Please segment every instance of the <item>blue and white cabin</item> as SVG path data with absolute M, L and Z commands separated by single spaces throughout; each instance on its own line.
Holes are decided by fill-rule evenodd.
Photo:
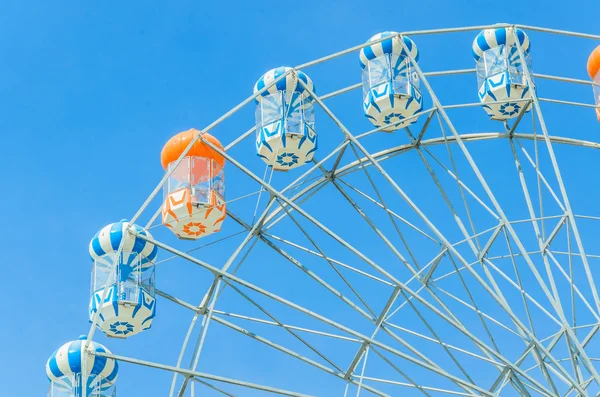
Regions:
M 300 79 L 310 91 L 315 92 L 315 88 L 311 79 L 304 72 L 296 71 L 289 74 L 256 97 L 256 144 L 257 154 L 270 166 L 275 170 L 289 170 L 300 166 L 311 161 L 318 146 L 317 135 L 315 128 L 315 116 L 314 97 L 299 83 Z M 261 90 L 292 68 L 286 67 L 278 67 L 267 72 L 257 81 L 254 87 L 254 94 L 258 94 Z
M 413 118 L 407 121 L 402 121 L 414 115 L 423 110 L 423 99 L 420 89 L 420 80 L 411 63 L 411 58 L 418 63 L 419 55 L 418 48 L 410 38 L 397 36 L 397 32 L 384 32 L 371 37 L 366 43 L 389 37 L 389 39 L 364 47 L 360 52 L 360 63 L 362 68 L 363 94 L 363 108 L 365 115 L 375 127 L 379 128 L 383 131 L 389 132 L 406 127 L 416 122 L 418 117 Z M 408 52 L 403 49 L 402 42 L 404 42 Z
M 52 397 L 86 397 L 117 397 L 115 383 L 117 379 L 119 368 L 118 364 L 114 359 L 87 354 L 84 350 L 86 336 L 82 335 L 78 340 L 66 343 L 51 355 L 46 364 L 46 372 L 50 385 L 47 396 Z M 91 341 L 88 346 L 91 351 L 110 354 L 109 350 L 101 344 Z
M 478 34 L 473 43 L 473 56 L 477 64 L 478 90 L 479 99 L 488 115 L 495 120 L 505 120 L 517 117 L 527 105 L 526 101 L 516 101 L 531 98 L 531 91 L 523 71 L 524 61 L 530 69 L 531 61 L 529 54 L 530 50 L 530 42 L 528 37 L 522 29 L 515 29 L 517 38 L 525 56 L 524 60 L 520 57 L 514 36 L 509 28 L 485 29 Z
M 90 242 L 89 251 L 93 264 L 91 284 L 91 296 L 89 308 L 90 322 L 96 312 L 99 312 L 97 325 L 107 336 L 121 338 L 129 337 L 149 328 L 156 313 L 155 286 L 155 270 L 154 261 L 157 256 L 158 247 L 126 231 L 129 223 L 124 220 L 108 225 L 99 231 Z M 137 225 L 132 225 L 133 232 L 152 238 L 151 234 L 143 228 Z M 109 280 L 112 269 L 116 264 L 116 270 Z M 122 244 L 121 252 L 117 255 L 119 248 Z M 106 291 L 105 301 L 101 300 Z

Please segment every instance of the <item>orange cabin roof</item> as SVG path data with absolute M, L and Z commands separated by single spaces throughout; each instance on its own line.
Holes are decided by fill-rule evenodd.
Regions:
M 594 50 L 590 55 L 590 56 L 587 63 L 587 68 L 589 76 L 593 79 L 598 73 L 600 70 L 600 46 L 599 46 L 594 49 Z
M 161 162 L 164 169 L 166 170 L 171 162 L 176 161 L 196 135 L 200 132 L 195 129 L 190 129 L 190 130 L 182 132 L 170 138 L 163 148 L 161 154 Z M 198 139 L 190 149 L 187 154 L 187 156 L 196 156 L 208 158 L 215 160 L 222 168 L 225 164 L 225 158 L 216 151 L 199 139 Z M 203 133 L 203 138 L 211 143 L 223 151 L 223 145 L 214 137 L 207 133 Z

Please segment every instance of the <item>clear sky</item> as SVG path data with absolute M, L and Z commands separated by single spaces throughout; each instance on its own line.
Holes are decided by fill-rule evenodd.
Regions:
M 402 2 L 370 2 L 351 0 L 261 1 L 63 1 L 3 0 L 0 4 L 0 153 L 3 185 L 0 206 L 6 210 L 0 223 L 0 246 L 3 252 L 3 279 L 0 303 L 0 381 L 3 397 L 37 396 L 46 394 L 45 362 L 54 349 L 88 331 L 87 313 L 90 263 L 87 252 L 89 239 L 105 224 L 131 217 L 161 178 L 159 151 L 170 136 L 191 127 L 202 128 L 251 94 L 254 82 L 264 72 L 279 65 L 295 65 L 362 43 L 381 30 L 403 31 L 507 22 L 594 33 L 598 33 L 598 1 L 524 1 L 520 2 L 423 0 Z M 169 303 L 160 301 L 155 327 L 146 334 L 124 341 L 108 340 L 97 332 L 97 338 L 116 353 L 174 364 L 191 315 Z M 597 43 L 580 40 L 575 48 L 565 49 L 540 37 L 540 45 L 533 41 L 532 57 L 537 71 L 584 79 L 587 56 Z M 289 377 L 289 372 L 258 375 L 251 364 L 252 348 L 244 352 L 246 361 L 237 359 L 231 345 L 219 340 L 220 351 L 208 349 L 202 369 L 270 385 L 272 377 Z M 459 44 L 425 37 L 430 53 L 420 53 L 425 71 L 473 67 L 469 45 L 473 32 L 462 36 Z M 173 261 L 169 270 L 157 274 L 158 287 L 198 304 L 207 285 L 208 274 Z M 119 382 L 123 396 L 166 395 L 170 384 L 170 375 L 123 365 Z M 345 59 L 311 74 L 320 93 L 325 93 L 360 81 L 359 59 Z M 238 118 L 214 133 L 227 144 L 253 125 L 251 106 Z M 264 169 L 248 143 L 235 154 L 261 175 Z M 210 251 L 203 259 L 220 267 L 239 241 L 234 239 L 225 249 Z M 341 114 L 367 131 L 369 123 L 361 119 L 360 108 L 339 106 Z M 565 128 L 578 131 L 596 124 L 576 118 L 561 120 Z M 474 75 L 468 81 L 466 101 L 476 101 Z M 570 99 L 591 102 L 590 89 L 576 92 Z M 252 191 L 247 179 L 242 188 L 229 190 L 231 198 Z M 302 378 L 279 384 L 302 389 Z M 324 378 L 316 377 L 314 382 L 323 381 L 323 388 L 305 389 L 308 394 L 327 387 Z M 228 188 L 238 183 L 233 170 L 227 180 Z M 452 94 L 443 87 L 439 97 L 452 99 Z M 247 277 L 260 281 L 258 268 Z M 341 395 L 343 389 L 335 387 L 329 395 Z M 240 229 L 229 219 L 230 230 Z M 469 127 L 469 120 L 461 120 L 459 125 Z M 246 204 L 253 213 L 253 201 Z

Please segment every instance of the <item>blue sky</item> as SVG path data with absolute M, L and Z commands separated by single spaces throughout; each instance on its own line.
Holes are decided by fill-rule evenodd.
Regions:
M 132 216 L 163 175 L 158 153 L 171 135 L 186 129 L 204 127 L 251 94 L 254 82 L 264 72 L 279 65 L 295 65 L 362 43 L 376 33 L 387 30 L 404 31 L 508 22 L 595 33 L 600 5 L 595 2 L 524 1 L 518 4 L 487 1 L 434 1 L 373 3 L 354 1 L 252 2 L 236 1 L 202 2 L 194 1 L 120 2 L 3 0 L 0 5 L 0 120 L 3 185 L 0 206 L 6 210 L 0 233 L 4 260 L 0 365 L 4 397 L 43 395 L 48 385 L 43 368 L 47 357 L 60 345 L 88 331 L 87 308 L 90 263 L 86 245 L 97 230 L 109 223 Z M 126 341 L 113 341 L 96 334 L 115 353 L 174 364 L 191 315 L 167 302 L 159 302 L 157 325 L 149 332 Z M 538 33 L 538 43 L 532 39 L 532 56 L 536 71 L 584 79 L 587 56 L 597 43 L 590 40 L 569 41 L 568 49 Z M 255 350 L 238 350 L 227 338 L 232 331 L 223 331 L 209 347 L 201 370 L 238 374 L 239 378 L 272 385 L 272 378 L 286 380 L 288 367 L 269 375 L 251 367 Z M 455 42 L 428 36 L 418 37 L 430 51 L 420 54 L 425 71 L 473 67 L 469 45 L 473 31 Z M 158 286 L 197 305 L 209 280 L 207 273 L 173 260 L 170 268 L 156 274 Z M 323 67 L 307 70 L 321 94 L 361 81 L 356 53 Z M 166 396 L 171 379 L 168 375 L 123 365 L 119 385 L 124 395 L 143 395 L 150 390 Z M 549 116 L 559 129 L 585 138 L 584 130 L 597 127 L 589 112 L 577 111 L 573 117 Z M 253 109 L 249 107 L 238 117 L 214 132 L 226 144 L 253 125 Z M 246 276 L 259 284 L 266 277 L 285 281 L 287 276 L 274 265 L 283 259 L 273 256 L 266 269 L 249 269 Z M 251 191 L 250 182 L 232 169 L 227 181 L 231 198 Z M 559 87 L 544 96 L 591 102 L 591 90 L 586 87 L 571 92 Z M 240 240 L 233 239 L 222 248 L 207 252 L 203 258 L 219 268 Z M 249 142 L 234 154 L 261 176 L 263 169 Z M 347 102 L 335 102 L 340 114 L 366 131 L 370 125 Z M 477 119 L 460 119 L 457 125 L 473 130 L 491 131 L 489 121 L 482 116 Z M 315 375 L 314 382 L 323 382 L 323 388 L 305 388 L 306 393 L 328 390 L 333 396 L 343 393 L 338 386 L 326 386 L 324 375 Z M 320 205 L 306 206 L 327 219 L 328 200 L 334 192 L 327 191 Z M 462 80 L 470 84 L 462 95 L 468 101 L 476 101 L 474 75 Z M 302 297 L 302 291 L 288 285 L 279 292 Z M 302 379 L 289 379 L 279 385 L 302 388 Z M 454 95 L 449 88 L 438 86 L 441 101 Z M 389 145 L 389 140 L 369 141 L 373 148 Z M 225 306 L 236 307 L 237 302 L 224 296 Z M 244 211 L 253 212 L 255 202 L 248 202 Z M 332 123 L 321 131 L 333 134 Z M 492 177 L 501 175 L 489 165 Z

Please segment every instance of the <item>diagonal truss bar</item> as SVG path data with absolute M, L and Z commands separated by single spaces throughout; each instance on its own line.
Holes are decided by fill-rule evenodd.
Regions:
M 400 39 L 400 44 L 408 55 L 415 70 L 419 76 L 421 81 L 426 87 L 435 105 L 440 107 L 440 114 L 456 139 L 457 143 L 477 177 L 493 205 L 497 213 L 505 221 L 505 227 L 515 242 L 545 293 L 549 301 L 556 310 L 560 317 L 562 322 L 566 323 L 564 316 L 561 316 L 562 312 L 547 289 L 540 275 L 516 233 L 508 221 L 504 212 L 500 206 L 463 142 L 445 111 L 442 107 L 438 99 L 419 66 L 412 58 L 404 42 Z M 504 307 L 515 324 L 532 340 L 537 340 L 531 332 L 518 318 L 496 295 L 490 288 L 482 284 L 491 296 L 498 301 L 499 304 Z M 579 392 L 585 394 L 583 390 L 570 375 L 557 363 L 555 358 L 542 346 L 538 344 L 539 348 L 547 357 L 572 384 L 575 385 Z M 585 357 L 585 353 L 581 347 L 577 346 L 580 353 Z M 596 371 L 591 366 L 590 372 L 595 373 Z M 475 272 L 471 273 L 477 278 L 479 277 Z M 573 342 L 578 345 L 577 341 Z
M 375 160 L 370 154 L 354 137 L 332 112 L 328 108 L 302 81 L 298 81 L 314 98 L 319 105 L 340 128 L 346 136 L 356 147 L 360 149 L 371 162 L 415 212 L 424 220 L 433 232 L 443 243 L 447 245 L 454 255 L 467 266 L 469 264 L 450 243 L 443 234 L 439 231 L 416 205 Z M 530 338 L 535 339 L 531 333 L 520 321 L 515 315 L 487 284 L 481 278 L 478 274 L 468 267 L 472 274 L 495 300 L 504 308 L 511 318 Z M 422 82 L 426 85 L 433 99 L 435 96 L 418 66 L 414 65 L 416 70 L 419 74 Z M 456 138 L 457 142 L 465 152 L 471 162 L 472 160 L 460 138 L 454 129 L 451 128 Z M 539 346 L 549 358 L 549 359 L 563 371 L 564 370 L 549 353 L 545 351 L 544 346 Z M 506 227 L 511 227 L 502 211 L 493 198 L 493 201 L 499 214 L 504 218 L 507 224 Z M 487 193 L 493 197 L 484 181 L 483 183 Z M 481 175 L 473 164 L 474 170 L 482 179 Z M 499 353 L 490 348 L 494 355 L 499 355 Z M 564 375 L 568 378 L 571 376 L 565 371 Z M 526 252 L 521 244 L 522 251 L 526 256 Z M 404 48 L 405 53 L 409 53 L 408 49 Z M 522 373 L 521 369 L 514 369 Z M 570 379 L 574 385 L 575 381 L 571 379 Z M 449 120 L 445 122 L 450 125 Z M 445 116 L 445 111 L 441 113 Z M 535 269 L 532 262 L 531 266 Z M 404 45 L 400 39 L 400 43 Z
M 222 277 L 270 298 L 289 307 L 334 327 L 348 334 L 361 339 L 370 343 L 426 369 L 430 370 L 480 392 L 486 395 L 492 395 L 485 390 L 479 387 L 429 365 L 423 362 L 401 352 L 394 348 L 351 329 L 305 308 L 231 274 L 224 272 L 217 268 L 174 248 L 154 239 L 140 234 L 136 234 L 137 237 L 154 244 L 160 248 L 171 253 L 176 254 L 189 261 L 208 270 L 216 276 Z M 452 320 L 447 317 L 442 313 L 438 311 L 427 302 L 414 293 L 411 289 L 402 284 L 400 287 L 424 304 L 429 306 L 445 319 L 452 324 Z M 529 377 L 524 372 L 522 376 Z M 521 371 L 518 367 L 514 371 Z

